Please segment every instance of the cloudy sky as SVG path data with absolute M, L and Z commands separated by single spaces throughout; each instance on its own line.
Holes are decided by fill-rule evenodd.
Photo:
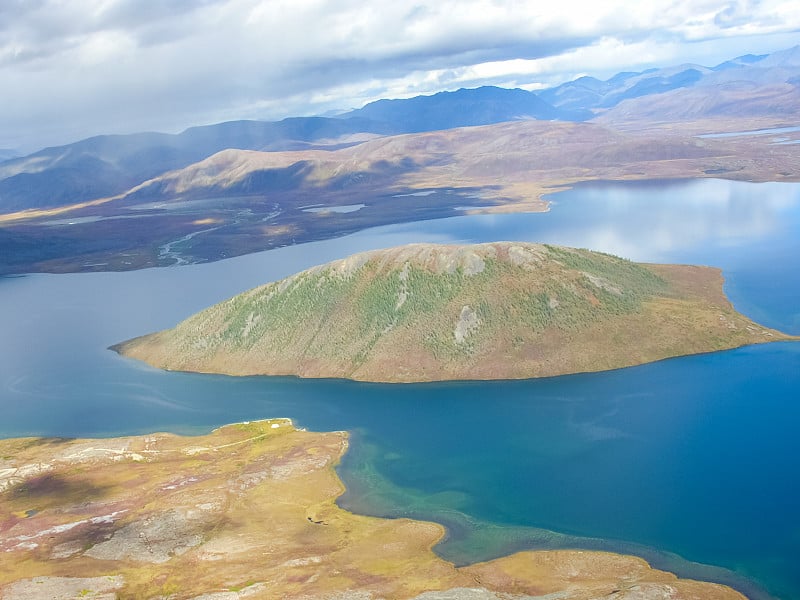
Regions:
M 243 118 L 274 119 L 360 106 L 379 97 L 403 97 L 488 84 L 536 90 L 589 74 L 604 78 L 620 71 L 693 62 L 710 66 L 741 54 L 769 52 L 800 44 L 800 3 L 796 0 L 549 0 L 289 0 L 0 0 L 0 147 L 28 151 L 93 135 L 148 130 L 177 132 L 189 126 Z

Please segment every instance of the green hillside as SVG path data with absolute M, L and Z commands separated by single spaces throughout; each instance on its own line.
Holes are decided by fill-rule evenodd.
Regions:
M 354 255 L 257 288 L 201 312 L 172 329 L 121 343 L 113 349 L 165 369 L 249 375 L 256 374 L 293 374 L 306 377 L 342 377 L 374 381 L 408 381 L 521 378 L 617 368 L 684 354 L 717 350 L 787 337 L 763 328 L 735 312 L 722 293 L 722 278 L 718 270 L 703 267 L 642 265 L 606 254 L 557 246 L 502 242 L 469 246 L 412 245 Z

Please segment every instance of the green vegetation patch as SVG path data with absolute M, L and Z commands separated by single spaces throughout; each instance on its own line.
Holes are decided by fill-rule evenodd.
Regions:
M 635 295 L 652 295 L 665 292 L 668 287 L 667 282 L 646 267 L 626 259 L 609 254 L 581 249 L 573 249 L 549 245 L 545 245 L 552 258 L 556 260 L 568 268 L 596 276 L 620 286 L 622 292 Z

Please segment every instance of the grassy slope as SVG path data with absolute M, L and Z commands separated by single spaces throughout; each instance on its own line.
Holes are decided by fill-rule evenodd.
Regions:
M 307 377 L 343 377 L 375 381 L 407 381 L 522 378 L 618 368 L 680 355 L 725 349 L 758 342 L 785 338 L 778 332 L 768 331 L 735 312 L 722 293 L 722 279 L 718 270 L 700 267 L 648 266 L 591 251 L 523 243 L 499 243 L 470 246 L 413 245 L 356 255 L 249 291 L 201 312 L 170 330 L 127 341 L 114 349 L 166 369 L 238 374 L 294 374 Z

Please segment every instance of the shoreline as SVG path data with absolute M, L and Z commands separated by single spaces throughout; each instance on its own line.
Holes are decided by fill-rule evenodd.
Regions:
M 339 238 L 372 229 L 430 220 L 440 220 L 454 217 L 475 215 L 544 214 L 551 212 L 552 204 L 557 195 L 587 185 L 652 183 L 662 181 L 675 183 L 698 180 L 721 180 L 756 184 L 763 183 L 800 183 L 800 176 L 794 175 L 777 178 L 774 173 L 724 171 L 719 173 L 702 171 L 680 170 L 655 173 L 642 172 L 624 173 L 597 173 L 513 181 L 484 199 L 492 205 L 461 206 L 455 201 L 449 208 L 453 214 L 420 215 L 412 219 L 402 218 L 363 224 L 353 228 L 344 224 L 340 230 L 309 232 L 299 237 L 295 234 L 276 243 L 232 253 L 227 253 L 186 262 L 186 266 L 197 264 L 208 264 L 276 249 L 288 245 L 312 243 Z M 122 263 L 116 260 L 117 251 L 94 255 L 93 264 L 88 265 L 80 255 L 31 263 L 35 268 L 27 270 L 9 269 L 6 275 L 23 275 L 39 273 L 63 274 L 89 272 L 123 272 L 179 266 L 175 264 L 163 265 L 152 257 L 155 262 Z M 0 214 L 0 228 L 27 227 L 46 227 L 40 220 L 110 203 L 119 197 L 112 197 L 93 200 L 73 205 L 48 209 L 28 209 L 11 213 Z M 422 189 L 449 189 L 453 182 L 433 180 L 413 184 Z M 196 235 L 204 231 L 184 232 L 165 244 L 174 243 L 176 239 Z M 462 180 L 462 184 L 474 187 L 485 187 L 485 183 Z M 281 225 L 291 230 L 294 223 Z M 101 215 L 101 219 L 115 218 L 113 216 Z
M 16 468 L 17 481 L 0 496 L 13 521 L 4 523 L 0 540 L 9 568 L 0 578 L 0 591 L 8 595 L 34 588 L 48 594 L 80 581 L 81 589 L 102 593 L 110 584 L 131 594 L 154 591 L 158 584 L 185 599 L 209 592 L 237 593 L 246 589 L 249 597 L 276 597 L 276 593 L 324 598 L 333 593 L 362 592 L 371 597 L 415 598 L 426 592 L 474 588 L 476 581 L 487 594 L 528 593 L 538 590 L 550 593 L 569 589 L 574 598 L 593 597 L 633 578 L 638 586 L 654 590 L 673 589 L 690 595 L 701 589 L 705 598 L 740 599 L 744 597 L 730 587 L 681 579 L 651 567 L 642 559 L 614 553 L 575 550 L 527 551 L 459 568 L 437 556 L 431 549 L 444 538 L 447 529 L 441 524 L 405 518 L 384 519 L 354 514 L 335 504 L 346 489 L 335 468 L 348 449 L 347 432 L 315 433 L 297 430 L 287 418 L 228 424 L 200 437 L 153 434 L 101 440 L 21 438 L 0 441 L 5 469 Z M 337 574 L 344 568 L 354 573 L 343 581 Z M 265 538 L 259 533 L 266 524 L 271 535 Z M 270 548 L 266 562 L 260 558 L 264 548 Z M 125 484 L 134 473 L 136 486 Z M 513 586 L 503 578 L 514 573 Z
M 383 518 L 408 518 L 434 522 L 444 526 L 445 536 L 432 548 L 435 554 L 459 568 L 464 568 L 505 558 L 520 553 L 533 552 L 582 551 L 624 557 L 637 557 L 653 568 L 675 574 L 678 578 L 713 583 L 728 587 L 740 593 L 750 600 L 777 600 L 776 596 L 771 595 L 763 584 L 725 567 L 690 560 L 672 552 L 630 541 L 567 534 L 552 530 L 520 525 L 497 524 L 475 517 L 455 508 L 404 511 L 402 515 L 392 514 L 391 504 L 414 503 L 414 499 L 403 499 L 403 495 L 410 493 L 377 475 L 373 472 L 370 478 L 371 484 L 358 484 L 357 470 L 352 470 L 354 481 L 348 482 L 359 490 L 366 486 L 381 489 L 383 501 L 377 510 L 371 510 L 369 501 L 342 505 L 340 496 L 337 502 L 345 511 Z M 477 540 L 482 540 L 480 546 L 488 550 L 478 554 L 462 548 L 474 548 Z M 337 469 L 341 480 L 347 481 L 339 465 Z M 386 499 L 398 496 L 394 502 Z M 348 456 L 355 451 L 351 446 Z M 370 460 L 367 451 L 364 460 Z

